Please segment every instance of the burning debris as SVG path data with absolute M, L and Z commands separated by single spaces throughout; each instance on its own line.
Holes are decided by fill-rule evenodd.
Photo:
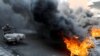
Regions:
M 40 1 L 36 3 L 38 4 L 34 7 L 33 14 L 35 21 L 36 21 L 43 24 L 49 33 L 47 34 L 48 33 L 44 34 L 44 35 L 48 38 L 46 35 L 53 33 L 54 34 L 51 36 L 52 35 L 48 35 L 50 36 L 49 38 L 52 38 L 54 42 L 55 41 L 57 40 L 62 42 L 63 41 L 63 37 L 64 39 L 64 43 L 66 44 L 66 48 L 70 50 L 71 52 L 71 56 L 75 55 L 82 56 L 87 56 L 89 55 L 89 51 L 88 50 L 94 47 L 94 44 L 90 37 L 91 37 L 90 33 L 88 33 L 89 28 L 92 26 L 99 25 L 99 23 L 96 19 L 98 18 L 96 18 L 94 22 L 93 20 L 94 20 L 92 16 L 94 16 L 92 15 L 94 14 L 89 11 L 85 10 L 81 8 L 80 8 L 77 10 L 73 10 L 68 7 L 68 4 L 66 7 L 66 4 L 58 4 L 54 1 L 50 1 L 44 0 L 45 1 Z M 58 36 L 60 35 L 58 34 L 57 33 L 59 32 L 63 32 L 63 36 L 65 37 Z M 44 32 L 46 31 L 41 31 Z M 56 32 L 54 33 L 52 32 Z M 79 37 L 76 37 L 77 36 Z
M 66 48 L 69 50 L 70 50 L 71 53 L 70 56 L 76 56 L 74 55 L 79 56 L 88 56 L 89 55 L 89 51 L 88 50 L 92 48 L 94 48 L 94 44 L 92 40 L 88 37 L 86 37 L 81 43 L 78 39 L 78 37 L 74 36 L 72 37 L 66 37 L 68 38 L 64 37 L 64 43 L 66 44 Z
M 85 10 L 81 8 L 79 8 L 76 10 L 72 10 L 67 3 L 59 3 L 59 1 L 57 0 L 53 1 L 55 0 L 34 0 L 32 3 L 31 0 L 28 3 L 27 1 L 29 0 L 23 0 L 22 1 L 21 3 L 19 0 L 15 4 L 14 2 L 15 0 L 5 0 L 3 1 L 7 2 L 11 4 L 9 6 L 13 7 L 14 11 L 11 12 L 18 12 L 23 14 L 25 13 L 25 15 L 22 16 L 22 21 L 25 21 L 23 20 L 26 14 L 29 14 L 28 16 L 30 15 L 33 17 L 29 17 L 27 18 L 31 18 L 34 20 L 32 21 L 30 20 L 34 26 L 33 22 L 37 22 L 38 23 L 42 25 L 41 29 L 39 31 L 42 36 L 49 39 L 49 40 L 46 41 L 54 41 L 53 43 L 57 41 L 64 44 L 65 43 L 67 50 L 68 48 L 71 53 L 71 56 L 77 55 L 80 56 L 87 56 L 89 54 L 88 50 L 93 47 L 94 47 L 94 44 L 90 37 L 92 36 L 93 37 L 99 37 L 100 33 L 99 34 L 100 29 L 95 28 L 91 28 L 91 31 L 90 28 L 92 26 L 100 26 L 100 22 L 99 24 L 100 19 L 96 18 L 93 18 L 93 13 L 92 13 L 89 11 Z M 63 32 L 63 37 L 58 33 Z M 14 14 L 14 16 L 15 20 L 18 20 L 15 18 L 16 16 L 16 14 Z M 27 3 L 25 4 L 21 4 L 24 1 L 25 3 Z M 26 12 L 24 12 L 24 9 L 28 9 L 26 10 L 25 10 Z M 11 18 L 13 18 L 12 15 Z M 90 32 L 87 31 L 90 30 Z M 21 5 L 22 7 L 19 6 Z M 13 21 L 14 21 L 14 19 L 12 20 Z M 39 26 L 38 24 L 36 25 Z M 20 4 L 16 4 L 18 3 Z M 27 4 L 27 5 L 27 6 L 25 5 Z M 18 23 L 20 21 L 17 22 Z M 12 22 L 14 23 L 16 22 L 14 22 Z
M 94 27 L 93 26 L 90 30 L 90 33 L 92 37 L 99 39 L 100 37 L 100 28 Z

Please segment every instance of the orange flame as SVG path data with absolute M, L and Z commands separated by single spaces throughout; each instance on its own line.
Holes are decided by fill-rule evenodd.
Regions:
M 94 45 L 93 41 L 89 38 L 87 38 L 89 37 L 85 38 L 81 43 L 76 36 L 72 37 L 69 38 L 65 37 L 64 38 L 64 43 L 66 44 L 66 48 L 71 52 L 70 56 L 76 56 L 74 55 L 81 56 L 88 56 L 89 52 L 88 51 L 89 49 L 94 47 Z
M 91 36 L 95 38 L 96 37 L 100 37 L 100 28 L 92 27 L 90 30 L 90 32 Z

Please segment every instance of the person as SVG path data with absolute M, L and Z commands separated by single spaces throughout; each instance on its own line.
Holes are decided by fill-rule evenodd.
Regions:
M 11 33 L 12 33 L 12 28 L 14 27 L 12 27 L 8 24 L 6 24 L 6 25 L 2 27 L 2 29 L 4 32 L 4 34 Z

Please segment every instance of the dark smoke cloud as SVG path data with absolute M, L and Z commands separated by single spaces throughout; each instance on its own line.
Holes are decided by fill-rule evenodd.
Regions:
M 32 19 L 33 17 L 31 10 L 33 10 L 33 9 L 35 5 L 38 0 L 3 0 L 4 3 L 9 5 L 15 13 L 16 14 L 20 14 L 23 18 L 24 16 L 25 21 L 24 19 L 24 23 L 26 23 L 25 26 L 26 24 L 26 28 L 33 29 L 34 28 L 33 25 L 35 25 L 34 19 Z
M 65 3 L 63 7 L 63 5 L 60 5 L 60 8 L 58 5 L 60 4 L 55 2 L 57 2 L 57 0 L 55 1 L 44 0 L 42 1 L 37 2 L 37 3 L 33 11 L 33 15 L 35 20 L 41 23 L 42 23 L 48 27 L 53 30 L 56 30 L 61 31 L 65 33 L 64 35 L 69 36 L 76 35 L 80 36 L 80 39 L 84 39 L 82 38 L 87 36 L 87 34 L 86 30 L 85 30 L 81 27 L 77 25 L 80 23 L 78 23 L 76 19 L 77 19 L 76 15 L 73 13 L 73 9 L 72 11 L 68 6 L 68 4 L 65 8 L 64 6 L 66 5 Z
M 25 26 L 24 23 L 25 19 L 24 21 L 24 17 L 19 14 L 15 13 L 12 9 L 10 5 L 4 3 L 2 2 L 4 1 L 0 0 L 0 26 L 3 26 L 8 23 L 9 24 L 10 24 L 16 27 L 17 28 L 23 28 Z M 19 22 L 20 22 L 20 23 L 19 24 Z M 23 27 L 20 27 L 21 26 Z
M 21 31 L 22 30 L 23 32 L 24 30 L 22 30 L 22 29 L 30 29 L 33 30 L 34 29 L 33 26 L 32 26 L 33 24 L 32 25 L 30 24 L 29 19 L 32 18 L 33 16 L 31 16 L 32 14 L 31 14 L 31 8 L 33 5 L 31 5 L 32 2 L 31 2 L 32 0 L 29 1 L 29 0 L 0 0 L 0 29 L 3 26 L 7 24 L 10 24 L 11 26 L 15 27 L 17 31 Z M 34 1 L 33 1 L 34 2 Z M 21 30 L 20 29 L 21 29 Z M 26 31 L 27 32 L 27 31 Z
M 30 27 L 28 26 L 33 26 L 37 29 L 39 29 L 40 34 L 44 35 L 47 38 L 52 40 L 48 40 L 46 41 L 51 41 L 60 42 L 62 45 L 63 41 L 61 37 L 63 37 L 57 34 L 60 32 L 66 33 L 63 35 L 67 36 L 78 35 L 80 37 L 80 41 L 81 40 L 85 39 L 83 38 L 89 35 L 88 31 L 90 27 L 94 26 L 99 27 L 100 27 L 100 19 L 98 18 L 91 17 L 94 16 L 92 15 L 94 14 L 89 11 L 85 10 L 81 8 L 79 8 L 75 10 L 70 9 L 68 3 L 60 3 L 59 0 L 4 0 L 0 0 L 0 26 L 4 25 L 4 24 L 8 23 L 15 26 L 15 27 L 20 28 L 25 28 L 23 27 L 27 28 L 24 26 Z M 27 23 L 31 23 L 32 24 L 27 24 Z M 28 32 L 27 30 L 26 32 Z M 59 44 L 58 46 L 60 46 Z
M 34 7 L 37 1 L 38 0 L 2 0 L 7 4 L 9 4 L 16 13 L 21 13 L 23 16 L 23 14 L 27 14 L 29 17 L 30 13 L 30 12 Z
M 91 11 L 84 10 L 81 8 L 77 9 L 79 10 L 74 11 L 73 15 L 74 14 L 76 18 L 77 19 L 75 19 L 78 25 L 79 26 L 86 30 L 87 32 L 90 28 L 91 27 L 100 27 L 100 21 L 99 23 L 100 19 L 97 17 L 93 17 L 93 13 L 89 12 Z
M 100 23 L 99 20 L 100 22 L 99 18 L 93 17 L 95 15 L 88 10 L 84 10 L 83 8 L 78 8 L 74 10 L 70 9 L 68 6 L 68 4 L 64 3 L 63 2 L 60 6 L 59 10 L 63 13 L 62 14 L 66 16 L 66 18 L 68 18 L 72 19 L 73 22 L 75 27 L 72 29 L 77 29 L 75 30 L 76 32 L 77 33 L 82 36 L 82 35 L 87 36 L 87 33 L 89 35 L 88 31 L 90 28 L 91 27 L 95 26 L 96 27 L 100 27 Z M 69 12 L 70 11 L 72 12 Z M 78 30 L 78 31 L 77 32 L 77 30 Z
M 61 31 L 65 33 L 65 35 L 77 35 L 81 37 L 80 39 L 83 39 L 84 36 L 85 38 L 88 34 L 87 35 L 89 27 L 94 26 L 94 25 L 97 26 L 99 25 L 99 19 L 96 18 L 95 20 L 92 16 L 94 15 L 92 13 L 81 8 L 80 8 L 76 10 L 74 10 L 70 9 L 68 3 L 59 3 L 59 1 L 57 0 L 2 0 L 7 4 L 9 4 L 9 6 L 11 9 L 10 13 L 12 10 L 14 14 L 15 13 L 16 14 L 14 15 L 15 16 L 10 18 L 22 18 L 26 19 L 24 20 L 25 22 L 23 22 L 24 26 L 25 24 L 26 21 L 31 22 L 34 26 L 34 22 L 38 22 L 38 23 L 43 24 L 50 29 L 47 30 L 57 30 Z M 19 21 L 18 20 L 20 21 L 22 20 L 23 21 L 22 19 L 19 20 L 19 19 L 17 20 L 15 21 Z M 14 24 L 14 21 L 13 20 L 15 19 L 11 19 Z M 37 24 L 36 24 L 35 28 L 36 26 L 40 26 Z M 31 26 L 30 24 L 27 25 Z M 16 15 L 17 15 L 17 17 L 15 17 Z M 19 17 L 18 15 L 17 14 L 19 14 Z M 20 25 L 15 25 L 18 26 Z

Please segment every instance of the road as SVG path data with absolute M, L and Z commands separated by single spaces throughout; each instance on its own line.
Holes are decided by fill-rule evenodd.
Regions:
M 66 55 L 61 51 L 58 51 L 60 49 L 59 47 L 57 51 L 57 47 L 56 49 L 55 49 L 51 47 L 51 46 L 46 44 L 41 38 L 37 37 L 37 35 L 35 34 L 27 34 L 26 36 L 26 40 L 25 38 L 22 42 L 15 45 L 8 44 L 3 41 L 2 39 L 3 35 L 2 35 L 0 40 L 0 44 L 7 49 L 10 49 L 8 50 L 12 51 L 13 54 L 15 54 L 15 56 L 19 55 L 20 56 L 68 56 Z
M 22 56 L 66 56 L 64 55 L 59 52 L 58 52 L 51 47 L 47 46 L 49 45 L 43 44 L 45 43 L 40 40 L 42 39 L 37 38 L 34 34 L 33 36 L 31 35 L 32 36 L 27 36 L 25 40 L 24 39 L 23 43 L 19 43 L 18 45 L 8 45 L 10 49 L 11 49 L 18 53 Z

